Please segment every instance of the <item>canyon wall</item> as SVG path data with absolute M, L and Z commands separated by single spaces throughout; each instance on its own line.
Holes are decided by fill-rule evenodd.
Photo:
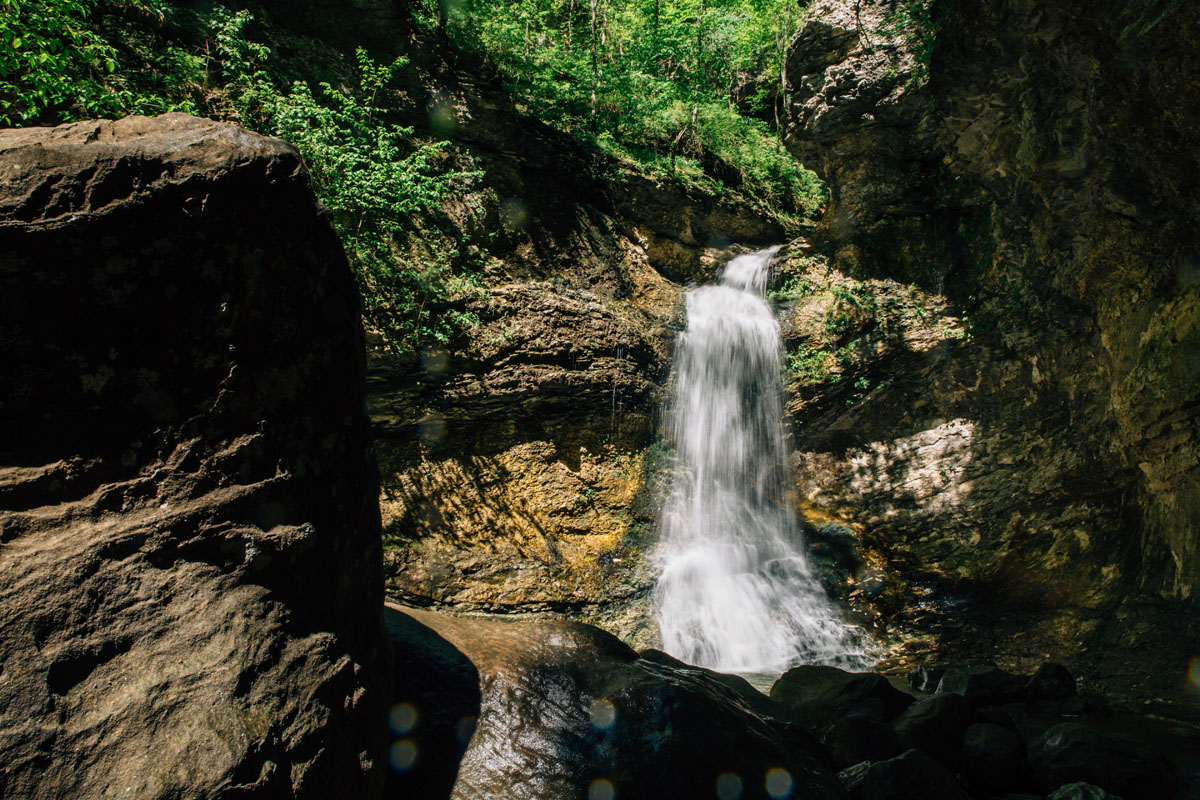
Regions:
M 832 197 L 815 254 L 839 275 L 876 286 L 873 297 L 894 297 L 906 284 L 947 304 L 934 345 L 914 349 L 887 332 L 880 312 L 833 344 L 846 352 L 844 379 L 798 396 L 796 452 L 803 498 L 813 518 L 845 522 L 889 555 L 893 587 L 906 597 L 897 626 L 959 620 L 938 637 L 945 649 L 1028 662 L 1051 653 L 1130 692 L 1180 697 L 1194 640 L 1200 561 L 1200 477 L 1196 416 L 1200 373 L 1200 235 L 1196 230 L 1200 135 L 1192 121 L 1197 104 L 1196 9 L 1182 4 L 1102 5 L 1083 14 L 1065 3 L 953 1 L 939 4 L 852 2 L 816 2 L 788 54 L 794 101 L 788 119 L 787 146 L 828 180 Z

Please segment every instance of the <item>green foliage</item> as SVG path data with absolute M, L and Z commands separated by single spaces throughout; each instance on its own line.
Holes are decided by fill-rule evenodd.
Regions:
M 405 60 L 379 65 L 361 49 L 356 52 L 357 85 L 345 90 L 322 82 L 315 87 L 275 71 L 269 48 L 246 37 L 252 14 L 215 5 L 198 15 L 159 0 L 0 0 L 0 125 L 52 124 L 100 116 L 114 117 L 181 110 L 234 120 L 249 128 L 289 140 L 298 147 L 312 173 L 315 192 L 328 208 L 358 278 L 367 319 L 397 351 L 416 350 L 431 341 L 444 341 L 478 320 L 463 307 L 462 300 L 478 290 L 470 268 L 474 263 L 443 235 L 424 243 L 418 226 L 434 224 L 434 211 L 450 192 L 472 180 L 477 173 L 449 168 L 445 143 L 419 143 L 410 128 L 389 121 L 380 101 Z M 181 17 L 204 40 L 185 46 Z
M 1143 36 L 1152 30 L 1173 12 L 1185 6 L 1185 0 L 1127 0 L 1120 4 L 1116 17 L 1121 26 L 1120 38 L 1124 39 L 1130 36 Z
M 787 277 L 781 285 L 768 291 L 767 294 L 768 298 L 776 302 L 785 303 L 805 298 L 817 290 L 816 285 L 808 279 L 800 276 L 792 275 Z
M 924 85 L 929 80 L 929 71 L 933 55 L 936 49 L 939 24 L 933 12 L 933 7 L 936 0 L 899 0 L 895 5 L 894 11 L 887 16 L 880 32 L 891 37 L 900 37 L 914 57 L 914 66 L 910 81 L 917 85 Z
M 132 35 L 133 28 L 116 15 L 100 15 L 95 0 L 0 0 L 0 125 L 52 124 L 88 117 L 116 117 L 136 113 L 152 114 L 175 110 L 195 111 L 194 100 L 183 90 L 200 76 L 200 59 L 177 46 L 153 47 L 145 35 Z M 129 6 L 115 5 L 114 10 L 133 8 L 138 14 L 161 17 L 170 8 L 156 2 L 127 0 Z M 124 27 L 132 34 L 119 44 L 105 32 L 104 26 Z M 91 21 L 99 16 L 99 25 Z
M 794 381 L 802 385 L 811 385 L 835 380 L 835 374 L 830 371 L 829 362 L 831 355 L 829 350 L 821 348 L 814 348 L 806 345 L 802 345 L 787 354 L 786 361 L 786 367 Z
M 787 42 L 801 21 L 801 7 L 787 0 L 591 0 L 478 0 L 450 8 L 447 25 L 461 45 L 486 50 L 524 110 L 557 127 L 570 131 L 620 160 L 655 177 L 669 177 L 709 192 L 737 189 L 792 228 L 802 215 L 814 215 L 825 200 L 825 189 L 816 176 L 796 163 L 764 122 L 746 117 L 733 105 L 733 92 L 741 85 L 758 85 L 747 105 L 762 110 L 770 85 L 778 88 Z M 431 0 L 418 8 L 418 20 L 429 27 L 438 24 L 438 8 Z M 774 101 L 784 103 L 782 91 Z
M 414 231 L 411 218 L 439 204 L 455 188 L 479 175 L 475 172 L 443 170 L 445 142 L 415 144 L 412 129 L 386 120 L 386 111 L 375 102 L 407 61 L 402 57 L 387 65 L 378 64 L 360 47 L 356 52 L 359 82 L 354 94 L 321 82 L 316 95 L 305 81 L 295 81 L 283 92 L 260 66 L 270 55 L 268 47 L 245 40 L 244 29 L 251 16 L 244 11 L 222 17 L 216 31 L 216 48 L 225 74 L 230 78 L 233 102 L 244 123 L 290 141 L 299 149 L 309 167 L 317 195 L 329 210 L 360 283 L 366 319 L 399 351 L 415 350 L 431 340 L 446 342 L 463 327 L 478 324 L 477 318 L 454 303 L 478 287 L 472 275 L 455 275 L 453 254 L 442 253 L 428 261 L 413 261 L 401 247 Z

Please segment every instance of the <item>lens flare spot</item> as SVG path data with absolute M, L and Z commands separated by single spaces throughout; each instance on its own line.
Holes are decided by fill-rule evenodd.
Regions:
M 1187 682 L 1190 689 L 1200 695 L 1200 655 L 1191 659 L 1187 673 Z
M 591 782 L 588 791 L 588 800 L 613 800 L 615 797 L 615 790 L 611 783 L 605 779 L 596 779 Z
M 592 725 L 599 730 L 607 730 L 614 724 L 617 714 L 616 710 L 612 703 L 606 699 L 601 698 L 593 701 L 589 708 L 589 713 Z
M 389 720 L 392 731 L 397 734 L 407 734 L 415 728 L 418 718 L 418 714 L 415 708 L 409 703 L 402 703 L 394 706 L 391 710 Z
M 415 743 L 406 739 L 394 743 L 391 747 L 389 753 L 389 762 L 393 770 L 400 772 L 405 772 L 413 768 L 418 758 L 418 751 Z
M 743 788 L 741 779 L 735 774 L 731 773 L 724 773 L 717 777 L 716 786 L 716 794 L 719 800 L 740 800 L 742 794 Z
M 443 90 L 439 90 L 431 95 L 427 104 L 427 111 L 431 129 L 438 135 L 448 137 L 454 133 L 458 126 L 458 120 L 453 98 Z
M 499 211 L 501 223 L 506 231 L 512 232 L 524 230 L 528 221 L 528 210 L 524 202 L 520 198 L 513 197 L 502 200 Z
M 449 365 L 449 355 L 445 350 L 439 349 L 428 349 L 422 352 L 421 357 L 422 368 L 432 376 L 440 376 L 447 372 Z
M 467 746 L 475 730 L 477 723 L 477 718 L 474 716 L 464 716 L 457 722 L 455 730 L 457 740 L 463 747 Z
M 420 418 L 417 423 L 417 434 L 422 443 L 429 445 L 434 445 L 440 442 L 445 438 L 447 425 L 445 419 L 439 415 L 431 413 Z
M 793 780 L 790 774 L 786 769 L 780 768 L 773 768 L 766 773 L 765 782 L 765 787 L 768 794 L 773 798 L 780 800 L 791 796 L 793 789 Z

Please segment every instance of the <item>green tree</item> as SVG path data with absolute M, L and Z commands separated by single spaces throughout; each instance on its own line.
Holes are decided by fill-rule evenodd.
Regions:
M 440 165 L 447 142 L 415 143 L 412 128 L 390 122 L 376 100 L 407 62 L 402 56 L 386 66 L 376 62 L 360 47 L 356 52 L 359 77 L 357 91 L 340 90 L 322 81 L 316 95 L 305 81 L 295 81 L 282 92 L 262 66 L 271 54 L 265 46 L 247 41 L 243 31 L 252 18 L 244 11 L 224 18 L 216 32 L 217 51 L 224 69 L 231 78 L 232 97 L 244 124 L 290 141 L 299 149 L 311 173 L 316 194 L 329 210 L 359 281 L 366 319 L 398 351 L 414 351 L 431 340 L 447 342 L 456 332 L 479 321 L 453 302 L 477 289 L 471 275 L 455 275 L 450 258 L 413 262 L 403 250 L 403 242 L 414 231 L 410 220 L 440 203 L 455 187 L 474 179 L 478 172 L 448 171 Z
M 154 52 L 133 53 L 131 47 L 121 48 L 90 21 L 98 12 L 95 0 L 0 0 L 0 125 L 54 124 L 79 118 L 124 116 L 135 113 L 160 113 L 173 110 L 195 111 L 195 104 L 181 88 L 200 76 L 200 61 L 177 46 L 163 47 Z M 143 0 L 142 14 L 158 17 L 165 13 L 158 3 Z M 129 67 L 131 59 L 148 69 L 136 70 Z
M 812 213 L 823 201 L 823 186 L 783 150 L 775 130 L 743 115 L 733 102 L 734 92 L 747 83 L 758 87 L 753 105 L 765 111 L 767 98 L 774 94 L 774 111 L 767 118 L 779 121 L 786 42 L 801 20 L 802 10 L 794 0 L 589 0 L 585 7 L 581 0 L 475 0 L 472 15 L 452 30 L 461 46 L 486 50 L 521 106 L 544 121 L 585 138 L 638 169 L 658 172 L 713 191 L 736 188 L 787 223 L 798 214 Z M 587 30 L 583 45 L 577 31 Z

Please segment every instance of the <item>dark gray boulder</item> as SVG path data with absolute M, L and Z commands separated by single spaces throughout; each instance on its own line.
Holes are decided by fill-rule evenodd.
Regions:
M 1024 700 L 1026 679 L 1006 672 L 992 665 L 972 666 L 951 667 L 945 671 L 937 687 L 937 693 L 955 693 L 963 696 L 973 708 L 989 705 L 997 705 Z
M 962 696 L 957 694 L 938 694 L 913 704 L 892 723 L 901 747 L 906 749 L 915 748 L 933 757 L 951 771 L 958 771 L 961 762 L 962 738 L 972 719 L 971 707 Z
M 826 731 L 822 739 L 836 767 L 841 770 L 863 761 L 874 762 L 886 760 L 899 754 L 901 750 L 897 737 L 891 726 L 865 716 L 851 715 L 835 721 Z
M 1028 768 L 1035 787 L 1048 794 L 1067 784 L 1082 782 L 1094 785 L 1128 800 L 1158 800 L 1173 796 L 1178 784 L 1177 771 L 1170 763 L 1156 756 L 1145 754 L 1130 744 L 1079 723 L 1069 722 L 1053 726 L 1029 746 Z
M 852 673 L 831 666 L 815 665 L 802 665 L 789 670 L 776 681 L 771 690 L 770 698 L 788 707 L 804 725 L 813 730 L 822 730 L 853 706 L 876 698 L 883 703 L 883 721 L 891 721 L 913 702 L 913 697 L 897 689 L 883 676 L 872 673 Z
M 863 782 L 862 800 L 968 800 L 968 796 L 953 775 L 934 759 L 917 750 L 909 750 L 894 758 L 871 766 Z
M 1046 701 L 1065 700 L 1076 695 L 1077 690 L 1075 677 L 1061 664 L 1047 662 L 1041 665 L 1029 679 L 1024 688 L 1025 698 L 1030 701 Z
M 1063 785 L 1049 795 L 1046 800 L 1122 800 L 1122 799 L 1094 785 L 1082 782 Z
M 1002 726 L 986 722 L 969 725 L 964 735 L 962 755 L 962 774 L 968 787 L 979 794 L 998 794 L 1019 788 L 1024 768 L 1025 742 L 1016 732 Z

